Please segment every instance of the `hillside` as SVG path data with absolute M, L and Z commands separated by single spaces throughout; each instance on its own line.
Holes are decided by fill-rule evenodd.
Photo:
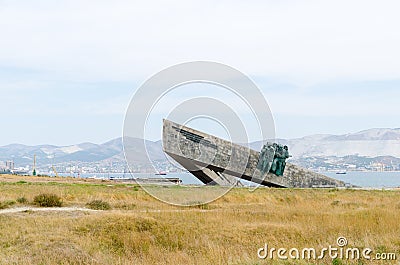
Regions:
M 312 135 L 300 138 L 287 140 L 283 139 L 277 139 L 276 141 L 289 146 L 289 151 L 293 157 L 292 161 L 300 165 L 308 167 L 312 167 L 316 165 L 313 161 L 324 160 L 340 161 L 336 158 L 342 158 L 339 163 L 350 163 L 352 160 L 357 165 L 362 165 L 383 160 L 389 160 L 393 163 L 398 163 L 400 156 L 400 129 L 371 129 L 354 133 L 342 135 Z M 24 165 L 31 164 L 35 153 L 40 164 L 65 163 L 73 161 L 77 161 L 89 163 L 94 162 L 124 162 L 122 138 L 118 138 L 102 144 L 84 143 L 68 146 L 41 145 L 35 146 L 29 146 L 18 144 L 13 144 L 0 147 L 0 161 L 14 160 L 16 165 Z M 161 141 L 146 141 L 146 146 L 150 156 L 154 160 L 161 161 L 165 161 L 165 155 L 163 154 Z M 135 138 L 130 138 L 126 140 L 125 144 L 132 146 L 132 151 L 144 140 Z M 144 157 L 142 153 L 132 154 L 134 162 L 139 164 L 144 161 Z M 250 143 L 250 147 L 255 150 L 260 150 L 264 141 Z
M 371 129 L 355 133 L 342 135 L 313 135 L 295 139 L 285 140 L 281 139 L 277 141 L 290 147 L 290 152 L 294 158 L 305 157 L 323 157 L 334 156 L 338 157 L 351 156 L 363 156 L 368 157 L 391 156 L 400 158 L 400 129 Z M 251 147 L 257 150 L 262 145 L 261 141 L 257 142 L 251 143 Z

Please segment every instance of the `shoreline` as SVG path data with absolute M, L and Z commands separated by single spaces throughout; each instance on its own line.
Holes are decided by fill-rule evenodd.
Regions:
M 140 183 L 133 180 L 120 180 L 98 179 L 85 178 L 63 177 L 47 177 L 31 176 L 9 175 L 0 174 L 0 183 L 13 183 L 17 184 L 34 183 L 53 183 L 80 184 L 93 184 L 116 185 L 133 185 L 155 187 L 180 187 L 184 188 L 187 187 L 212 188 L 216 186 L 211 186 L 192 184 L 168 184 L 162 185 L 162 183 Z M 375 190 L 395 191 L 400 190 L 400 185 L 396 187 L 340 187 L 336 188 L 332 187 L 326 188 L 317 187 L 313 188 L 273 188 L 264 186 L 260 186 L 256 189 L 272 189 L 281 190 L 279 189 L 288 190 L 354 190 L 377 191 Z M 241 190 L 250 188 L 248 186 L 241 187 L 232 187 L 235 189 Z

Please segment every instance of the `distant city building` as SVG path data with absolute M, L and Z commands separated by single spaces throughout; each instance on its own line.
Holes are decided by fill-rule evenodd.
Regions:
M 14 168 L 15 166 L 13 161 L 6 161 L 5 165 L 6 169 L 10 170 L 14 170 Z
M 0 161 L 0 174 L 7 174 L 11 173 L 11 170 L 6 167 L 6 163 L 5 163 L 2 161 Z

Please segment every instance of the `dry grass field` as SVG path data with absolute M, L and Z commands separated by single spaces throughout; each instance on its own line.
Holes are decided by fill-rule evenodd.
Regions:
M 235 188 L 225 196 L 210 204 L 190 207 L 178 207 L 159 202 L 136 185 L 96 181 L 79 181 L 72 179 L 50 179 L 27 177 L 1 176 L 0 181 L 0 223 L 0 264 L 398 264 L 400 257 L 400 191 L 315 189 L 277 189 L 261 188 L 251 193 L 245 188 Z M 336 240 L 340 235 L 348 239 L 348 247 L 371 248 L 373 257 L 376 253 L 396 253 L 397 261 L 344 260 L 327 257 L 322 260 L 281 260 L 277 258 L 262 260 L 257 257 L 257 250 L 267 243 L 271 248 L 311 248 L 321 249 L 330 245 L 336 246 Z M 33 208 L 13 212 L 9 210 L 20 207 L 31 207 L 35 196 L 42 193 L 52 193 L 61 197 L 65 211 L 37 211 Z M 111 205 L 110 210 L 86 211 L 87 203 L 98 199 Z M 159 187 L 172 193 L 185 187 Z

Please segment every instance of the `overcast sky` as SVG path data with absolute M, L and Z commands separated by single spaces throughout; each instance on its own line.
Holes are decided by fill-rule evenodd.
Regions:
M 87 141 L 101 143 L 122 136 L 124 113 L 135 90 L 148 78 L 166 67 L 187 61 L 208 60 L 229 65 L 249 75 L 258 85 L 267 99 L 275 119 L 276 136 L 280 138 L 292 138 L 321 133 L 343 134 L 376 127 L 394 128 L 400 126 L 400 30 L 399 1 L 304 1 L 300 0 L 262 1 L 102 1 L 0 0 L 0 100 L 1 124 L 0 145 L 15 143 L 68 145 Z M 156 133 L 149 138 L 158 138 Z

